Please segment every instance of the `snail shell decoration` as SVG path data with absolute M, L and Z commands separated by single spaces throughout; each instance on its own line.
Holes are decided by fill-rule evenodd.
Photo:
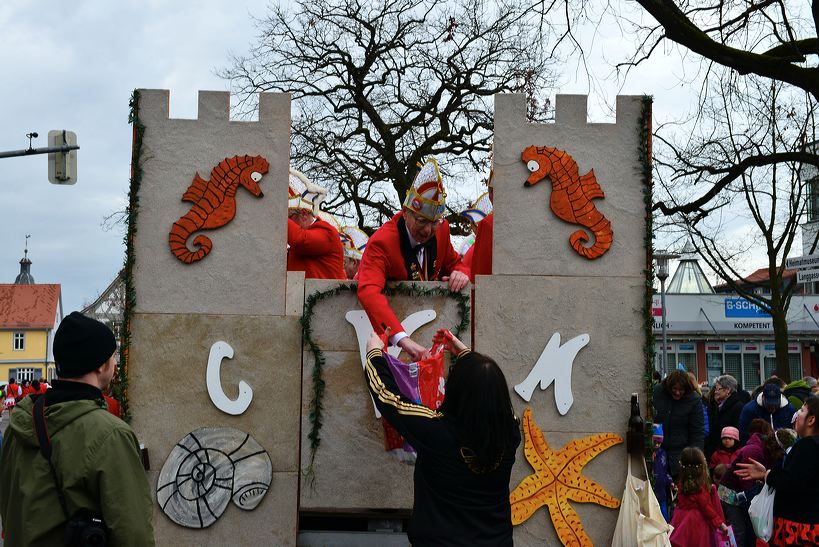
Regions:
M 231 499 L 238 508 L 249 511 L 257 507 L 268 490 L 272 479 L 272 463 L 266 451 L 248 434 L 230 427 L 208 427 L 195 430 L 182 439 L 171 451 L 160 472 L 157 487 L 157 501 L 165 514 L 177 524 L 192 528 L 205 528 L 214 523 L 223 513 Z

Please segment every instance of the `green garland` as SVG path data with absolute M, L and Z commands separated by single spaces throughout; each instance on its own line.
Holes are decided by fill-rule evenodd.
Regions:
M 131 341 L 131 322 L 134 312 L 136 299 L 133 278 L 133 272 L 135 263 L 134 238 L 137 231 L 137 220 L 139 199 L 138 195 L 142 176 L 142 149 L 145 127 L 139 117 L 140 92 L 135 89 L 129 102 L 130 112 L 128 121 L 133 127 L 133 137 L 130 188 L 129 189 L 127 213 L 127 229 L 124 241 L 126 248 L 126 254 L 123 272 L 125 288 L 125 299 L 120 346 L 120 357 L 118 371 L 118 381 L 114 387 L 114 396 L 121 402 L 122 419 L 130 423 L 131 415 L 128 397 L 128 375 L 129 353 Z
M 344 284 L 325 291 L 316 291 L 306 298 L 303 314 L 301 320 L 303 339 L 313 356 L 314 362 L 312 373 L 312 382 L 313 392 L 309 409 L 310 430 L 308 437 L 310 444 L 310 462 L 305 473 L 312 487 L 315 478 L 314 471 L 314 463 L 316 452 L 321 442 L 320 432 L 322 427 L 323 401 L 325 388 L 323 373 L 325 362 L 323 353 L 313 338 L 312 322 L 316 305 L 323 300 L 346 292 L 356 294 L 357 284 Z M 419 298 L 440 297 L 452 298 L 457 302 L 460 321 L 453 332 L 457 337 L 468 328 L 470 319 L 470 296 L 459 292 L 452 292 L 444 287 L 425 288 L 414 283 L 398 283 L 385 289 L 384 294 L 389 297 L 397 295 Z
M 645 267 L 644 271 L 645 285 L 643 308 L 643 318 L 645 338 L 644 353 L 645 358 L 643 375 L 645 391 L 646 414 L 649 419 L 653 419 L 653 380 L 655 345 L 653 330 L 652 301 L 653 293 L 653 229 L 652 200 L 653 196 L 652 167 L 652 109 L 653 97 L 647 95 L 642 97 L 642 104 L 640 120 L 638 127 L 639 135 L 638 144 L 639 148 L 638 153 L 641 166 L 641 179 L 643 186 L 643 195 L 645 210 Z M 653 448 L 650 432 L 646 433 L 646 458 L 650 464 Z M 650 421 L 646 420 L 647 429 L 651 427 Z

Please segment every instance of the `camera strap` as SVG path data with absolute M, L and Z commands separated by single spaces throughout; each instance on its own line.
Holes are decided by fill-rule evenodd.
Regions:
M 56 488 L 60 505 L 65 515 L 66 519 L 70 518 L 67 508 L 66 502 L 54 467 L 51 459 L 52 451 L 52 447 L 51 440 L 48 434 L 47 426 L 44 415 L 45 399 L 45 395 L 40 395 L 34 402 L 32 413 L 35 429 L 40 448 L 40 452 L 48 462 Z

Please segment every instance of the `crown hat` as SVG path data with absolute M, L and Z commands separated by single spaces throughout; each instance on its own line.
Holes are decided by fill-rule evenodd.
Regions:
M 327 196 L 328 190 L 314 183 L 306 176 L 302 173 L 291 167 L 290 166 L 288 192 L 289 190 L 288 209 L 291 210 L 303 209 L 310 210 L 314 215 L 319 213 L 321 204 Z
M 364 231 L 352 226 L 345 226 L 340 229 L 339 233 L 344 249 L 344 256 L 348 258 L 361 259 L 364 251 L 368 242 L 368 237 Z
M 478 197 L 474 203 L 467 209 L 461 212 L 460 215 L 468 219 L 471 223 L 476 224 L 493 212 L 493 206 L 487 191 L 485 193 Z
M 334 215 L 322 210 L 314 213 L 316 217 L 328 223 L 336 229 L 336 231 L 341 231 L 341 225 Z
M 403 206 L 428 220 L 433 221 L 440 219 L 445 211 L 445 192 L 437 161 L 433 158 L 419 165 L 420 168 L 404 200 Z

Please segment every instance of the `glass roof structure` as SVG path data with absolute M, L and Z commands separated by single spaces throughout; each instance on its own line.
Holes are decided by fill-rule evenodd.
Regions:
M 681 258 L 677 268 L 669 284 L 666 289 L 666 293 L 671 294 L 714 294 L 715 292 L 705 275 L 696 258 L 696 250 L 690 240 L 680 252 Z

